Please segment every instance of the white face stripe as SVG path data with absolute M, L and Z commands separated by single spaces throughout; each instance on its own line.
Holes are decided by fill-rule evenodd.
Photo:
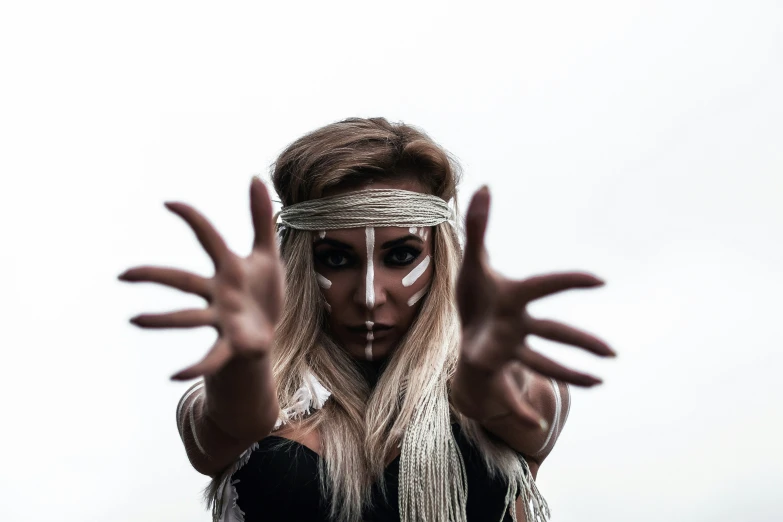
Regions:
M 372 346 L 372 342 L 374 339 L 374 334 L 372 331 L 368 331 L 366 339 L 367 341 L 365 348 L 365 356 L 368 361 L 373 361 Z
M 425 286 L 425 287 L 421 289 L 415 293 L 408 299 L 407 303 L 409 307 L 413 306 L 426 294 L 429 289 L 429 288 Z
M 320 231 L 319 230 L 318 237 L 321 239 L 325 238 L 326 234 L 326 231 L 324 230 Z
M 372 310 L 375 305 L 374 276 L 374 258 L 375 236 L 375 231 L 373 227 L 365 227 L 366 245 L 366 254 L 367 258 L 366 263 L 366 278 L 365 282 L 366 290 L 366 305 L 368 310 Z M 366 321 L 365 323 L 368 329 L 367 338 L 367 342 L 365 348 L 365 356 L 368 361 L 373 361 L 372 344 L 374 337 L 372 330 L 374 323 L 371 321 Z
M 365 284 L 366 288 L 366 305 L 369 310 L 373 309 L 375 305 L 374 278 L 374 254 L 375 232 L 373 227 L 368 227 L 365 229 L 366 241 L 366 252 L 367 256 L 366 269 L 366 280 Z
M 414 268 L 402 279 L 402 283 L 404 287 L 409 287 L 413 285 L 426 270 L 430 263 L 430 257 L 428 254 L 421 263 L 420 263 Z
M 321 288 L 328 289 L 332 286 L 332 282 L 328 279 L 322 275 L 316 272 L 316 277 L 318 284 Z

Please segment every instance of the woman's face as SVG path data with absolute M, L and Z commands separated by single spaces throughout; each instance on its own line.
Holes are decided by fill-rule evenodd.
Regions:
M 423 298 L 429 288 L 433 273 L 432 252 L 432 228 L 370 227 L 331 230 L 313 233 L 313 249 L 316 277 L 327 304 L 330 329 L 333 336 L 340 345 L 354 357 L 369 360 L 380 360 L 388 356 L 411 326 Z M 374 189 L 398 189 L 424 193 L 423 185 L 414 180 L 389 182 L 375 182 L 370 186 Z M 330 192 L 329 196 L 350 192 L 343 190 Z

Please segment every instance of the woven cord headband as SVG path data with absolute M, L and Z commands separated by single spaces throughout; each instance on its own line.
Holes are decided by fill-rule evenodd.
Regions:
M 372 227 L 421 227 L 434 226 L 444 222 L 453 220 L 453 213 L 447 202 L 437 196 L 396 189 L 368 189 L 339 195 L 311 200 L 284 207 L 279 214 L 281 225 L 292 229 L 315 231 L 334 229 Z

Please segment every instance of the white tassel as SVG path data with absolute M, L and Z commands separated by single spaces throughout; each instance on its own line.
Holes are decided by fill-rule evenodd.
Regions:
M 303 385 L 294 394 L 292 398 L 292 404 L 282 410 L 274 428 L 276 430 L 282 425 L 293 419 L 301 418 L 311 413 L 311 410 L 321 409 L 332 393 L 323 386 L 314 374 L 308 370 L 303 377 Z
M 516 501 L 518 496 L 521 498 L 526 522 L 547 522 L 551 515 L 548 505 L 538 489 L 533 478 L 526 460 L 520 454 L 519 461 L 522 472 L 515 477 L 517 479 L 511 481 L 508 488 L 506 498 L 506 509 L 501 519 L 502 521 L 506 511 L 510 511 L 513 521 L 517 522 Z
M 236 481 L 232 482 L 231 477 L 248 462 L 254 450 L 258 448 L 258 444 L 254 443 L 253 445 L 241 454 L 237 460 L 229 468 L 225 470 L 221 476 L 219 485 L 216 492 L 212 508 L 213 522 L 244 522 L 244 514 L 237 504 L 238 499 L 238 495 L 235 488 Z

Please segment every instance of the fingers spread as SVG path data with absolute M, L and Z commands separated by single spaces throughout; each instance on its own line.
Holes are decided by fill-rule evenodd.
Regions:
M 590 288 L 604 285 L 602 280 L 590 274 L 579 272 L 565 272 L 532 277 L 519 282 L 515 283 L 514 293 L 515 299 L 527 302 L 569 289 L 582 288 Z
M 233 355 L 227 341 L 219 340 L 201 361 L 179 372 L 172 376 L 172 380 L 187 380 L 202 376 L 210 375 L 214 373 L 226 364 Z
M 545 376 L 551 377 L 559 381 L 583 387 L 590 387 L 601 383 L 601 380 L 590 375 L 575 371 L 565 367 L 543 355 L 525 347 L 520 353 L 517 358 L 531 369 Z
M 531 319 L 527 327 L 530 333 L 554 341 L 575 346 L 578 346 L 598 355 L 605 356 L 616 356 L 615 352 L 605 343 L 599 339 L 587 333 L 565 324 L 550 320 Z
M 272 206 L 268 191 L 264 183 L 259 179 L 254 177 L 251 183 L 250 194 L 251 213 L 255 234 L 253 247 L 256 249 L 272 249 L 275 245 L 275 226 L 273 218 Z
M 131 323 L 144 328 L 183 328 L 207 326 L 211 326 L 215 324 L 215 320 L 214 313 L 209 309 L 193 309 L 168 313 L 156 314 L 143 314 L 135 317 L 130 320 Z
M 230 252 L 222 237 L 206 218 L 202 214 L 192 207 L 184 203 L 172 202 L 168 202 L 164 204 L 169 210 L 178 215 L 185 220 L 194 232 L 203 248 L 204 248 L 212 260 L 216 268 L 218 268 L 227 261 L 230 256 Z
M 208 281 L 206 278 L 182 270 L 160 267 L 144 266 L 130 269 L 119 276 L 119 280 L 130 282 L 153 282 L 172 287 L 182 291 L 195 294 L 207 299 L 210 295 Z

